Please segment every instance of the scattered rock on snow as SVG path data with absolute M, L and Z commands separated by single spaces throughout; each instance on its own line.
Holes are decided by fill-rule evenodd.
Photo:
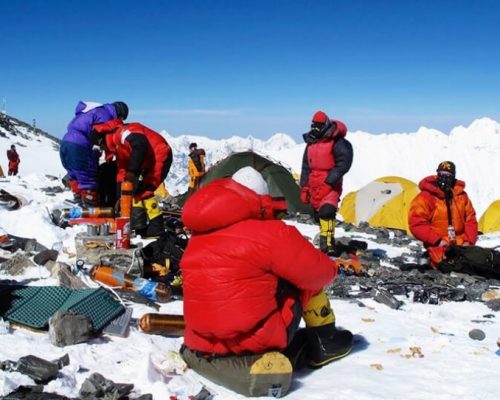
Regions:
M 26 268 L 36 266 L 24 252 L 19 252 L 9 259 L 0 264 L 0 271 L 13 276 L 20 275 L 23 273 Z
M 60 286 L 69 288 L 78 289 L 83 289 L 88 287 L 84 282 L 75 275 L 73 273 L 70 266 L 66 264 L 61 262 L 56 262 L 50 261 L 44 266 L 49 270 L 52 277 L 58 279 Z
M 482 294 L 481 299 L 486 302 L 491 300 L 500 299 L 500 289 L 492 289 L 486 291 Z
M 487 307 L 494 311 L 500 311 L 500 299 L 496 299 L 488 301 L 485 303 Z
M 469 331 L 469 336 L 471 339 L 481 341 L 485 339 L 485 334 L 482 330 L 478 329 L 473 329 Z
M 34 256 L 33 261 L 38 265 L 44 266 L 49 260 L 54 261 L 56 261 L 58 256 L 58 252 L 55 250 L 47 249 L 40 252 Z
M 59 347 L 86 342 L 93 336 L 93 328 L 92 323 L 87 316 L 70 312 L 61 311 L 57 311 L 52 318 L 49 319 L 49 337 L 52 344 Z
M 81 399 L 86 400 L 92 400 L 98 398 L 121 399 L 128 398 L 128 396 L 135 386 L 132 384 L 115 383 L 112 381 L 107 379 L 99 373 L 92 373 L 83 383 L 79 392 Z

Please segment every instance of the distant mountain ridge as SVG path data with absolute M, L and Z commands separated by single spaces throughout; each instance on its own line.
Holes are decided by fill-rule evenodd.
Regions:
M 353 190 L 357 190 L 376 178 L 395 175 L 409 179 L 417 183 L 424 177 L 435 173 L 436 168 L 440 161 L 451 160 L 457 165 L 457 178 L 466 181 L 466 190 L 469 194 L 480 216 L 489 204 L 500 197 L 500 124 L 489 118 L 482 118 L 473 121 L 469 126 L 460 126 L 453 129 L 448 134 L 431 128 L 422 127 L 415 132 L 409 133 L 372 134 L 360 131 L 348 131 L 347 138 L 354 147 L 354 162 L 344 181 L 344 195 Z M 222 139 L 215 139 L 194 135 L 172 136 L 165 131 L 160 132 L 173 148 L 174 160 L 166 182 L 169 191 L 174 195 L 186 191 L 188 182 L 187 165 L 189 143 L 195 142 L 206 151 L 207 166 L 212 165 L 233 152 L 252 150 L 279 162 L 294 172 L 300 173 L 305 144 L 295 142 L 288 134 L 278 133 L 266 140 L 257 139 L 250 136 L 245 138 L 236 136 Z M 59 139 L 38 129 L 34 131 L 30 125 L 19 120 L 8 116 L 8 130 L 0 122 L 0 165 L 6 170 L 6 160 L 5 151 L 13 143 L 17 144 L 21 159 L 20 175 L 46 173 L 62 177 L 65 173 L 59 158 Z
M 43 136 L 48 138 L 52 140 L 57 143 L 60 143 L 61 139 L 51 135 L 48 133 L 36 127 L 33 130 L 33 126 L 27 123 L 16 118 L 6 114 L 0 113 L 0 136 L 5 137 L 9 134 L 12 136 L 19 136 L 25 139 L 29 140 L 34 136 Z
M 173 149 L 174 159 L 167 181 L 167 187 L 174 193 L 181 193 L 187 189 L 188 179 L 187 172 L 189 144 L 193 142 L 197 143 L 198 148 L 203 148 L 206 153 L 206 165 L 209 167 L 222 159 L 235 152 L 246 151 L 251 150 L 263 155 L 273 158 L 278 163 L 279 159 L 272 156 L 270 152 L 278 153 L 283 150 L 291 150 L 297 147 L 297 143 L 288 135 L 281 133 L 276 134 L 267 140 L 262 140 L 251 137 L 244 138 L 235 136 L 225 139 L 216 140 L 200 136 L 189 135 L 185 135 L 174 137 L 163 131 L 161 133 L 166 139 Z M 283 164 L 291 170 L 291 166 Z

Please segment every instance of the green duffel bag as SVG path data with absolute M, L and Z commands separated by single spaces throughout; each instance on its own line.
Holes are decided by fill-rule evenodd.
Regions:
M 189 367 L 204 377 L 218 384 L 245 396 L 250 397 L 268 396 L 278 398 L 286 395 L 290 387 L 292 376 L 292 366 L 288 358 L 280 352 L 274 351 L 262 354 L 244 355 L 218 356 L 211 357 L 203 355 L 182 346 L 180 353 Z

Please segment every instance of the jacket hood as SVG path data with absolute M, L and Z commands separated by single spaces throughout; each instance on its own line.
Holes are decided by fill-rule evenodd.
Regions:
M 206 232 L 232 225 L 232 224 L 249 219 L 273 219 L 273 202 L 270 195 L 261 196 L 230 178 L 222 178 L 213 181 L 199 189 L 190 196 L 183 207 L 182 216 L 182 220 L 186 228 L 194 232 Z
M 114 118 L 117 118 L 117 115 L 115 107 L 111 104 L 103 104 L 95 102 L 79 101 L 75 109 L 75 115 L 80 115 L 78 114 L 86 113 L 92 110 L 100 107 L 104 107 L 109 114 Z
M 316 143 L 318 142 L 327 141 L 338 138 L 345 137 L 347 133 L 347 127 L 343 122 L 336 120 L 330 119 L 331 125 L 322 137 L 318 138 L 313 135 L 309 132 L 303 134 L 303 140 L 308 144 Z
M 426 191 L 437 197 L 442 199 L 445 197 L 444 193 L 437 185 L 437 175 L 432 175 L 427 177 L 426 177 L 419 182 L 419 187 L 422 191 Z M 455 196 L 459 195 L 464 192 L 465 186 L 465 182 L 457 179 L 455 184 L 453 188 L 453 195 Z
M 106 158 L 110 157 L 109 152 L 114 153 L 116 150 L 116 139 L 114 134 L 120 130 L 124 127 L 123 121 L 119 119 L 114 119 L 107 122 L 99 124 L 93 126 L 93 130 L 99 134 L 104 136 L 104 142 L 106 146 L 107 153 Z
M 119 119 L 114 119 L 103 123 L 94 125 L 93 130 L 101 134 L 115 133 L 118 129 L 122 128 L 124 125 L 123 121 Z

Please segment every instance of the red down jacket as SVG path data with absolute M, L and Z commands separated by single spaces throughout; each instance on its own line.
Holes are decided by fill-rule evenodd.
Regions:
M 172 152 L 171 148 L 165 139 L 158 133 L 139 123 L 131 123 L 125 124 L 119 119 L 115 119 L 102 124 L 94 125 L 93 129 L 97 132 L 105 135 L 106 145 L 107 151 L 116 155 L 116 159 L 118 171 L 117 178 L 117 182 L 123 182 L 127 170 L 136 173 L 136 175 L 143 174 L 143 181 L 137 197 L 142 198 L 146 198 L 152 196 L 155 189 L 161 184 L 168 174 L 172 160 Z M 137 152 L 132 137 L 139 135 L 147 139 L 145 146 L 136 146 L 142 148 Z
M 301 290 L 301 303 L 306 304 L 312 296 L 335 278 L 337 271 L 337 265 L 325 255 L 320 252 L 301 235 L 297 229 L 278 220 L 262 220 L 272 216 L 270 195 L 261 196 L 230 178 L 223 178 L 214 181 L 195 192 L 188 200 L 183 208 L 182 219 L 186 227 L 193 232 L 181 261 L 183 280 L 185 330 L 184 343 L 191 349 L 211 354 L 240 354 L 244 352 L 260 353 L 273 349 L 284 349 L 288 343 L 286 329 L 292 319 L 290 298 L 281 309 L 276 299 L 278 280 L 282 278 Z

